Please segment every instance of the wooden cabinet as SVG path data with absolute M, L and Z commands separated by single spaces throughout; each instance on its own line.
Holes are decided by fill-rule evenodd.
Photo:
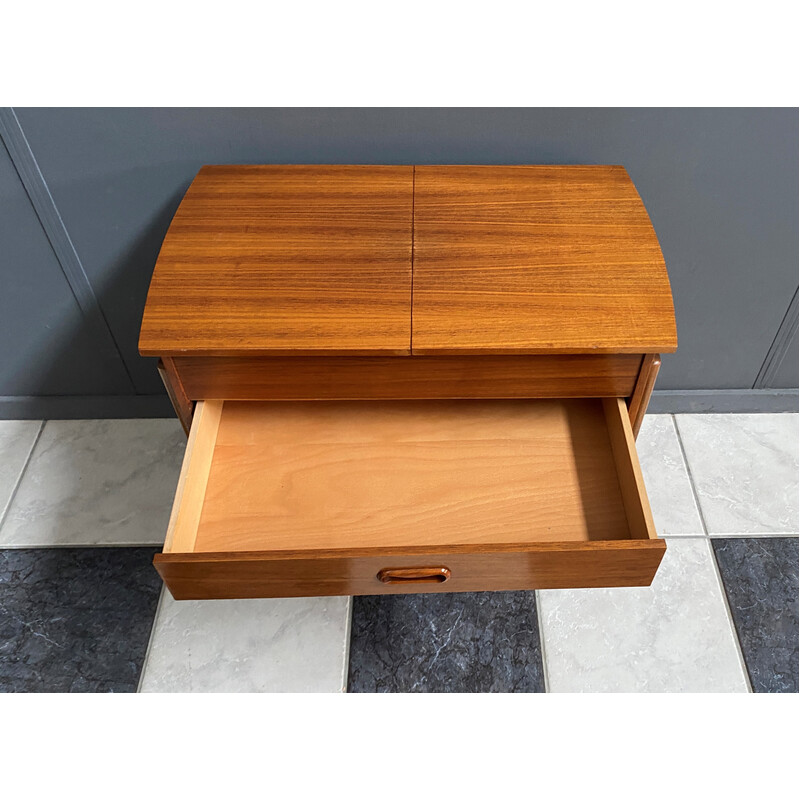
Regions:
M 156 264 L 142 324 L 140 352 L 160 356 L 161 373 L 190 438 L 163 553 L 155 564 L 175 598 L 220 598 L 649 585 L 666 548 L 654 528 L 634 444 L 663 352 L 676 349 L 674 314 L 666 270 L 650 220 L 624 168 L 602 166 L 544 167 L 227 166 L 202 168 L 175 216 Z

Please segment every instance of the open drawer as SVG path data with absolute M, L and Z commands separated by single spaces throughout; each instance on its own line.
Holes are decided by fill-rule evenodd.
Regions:
M 247 402 L 208 400 L 197 404 L 163 553 L 155 556 L 156 567 L 175 599 L 279 597 L 650 585 L 666 548 L 656 536 L 624 399 L 523 400 Z

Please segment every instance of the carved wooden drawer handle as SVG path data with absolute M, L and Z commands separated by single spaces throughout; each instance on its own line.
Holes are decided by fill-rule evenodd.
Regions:
M 451 575 L 450 569 L 443 567 L 410 567 L 408 568 L 385 568 L 380 570 L 377 575 L 378 579 L 383 583 L 388 584 L 411 583 L 442 583 L 449 579 Z

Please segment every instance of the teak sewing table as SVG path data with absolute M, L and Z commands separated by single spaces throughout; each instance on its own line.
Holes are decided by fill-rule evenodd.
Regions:
M 164 547 L 154 564 L 176 599 L 265 597 L 650 585 L 666 548 L 653 523 L 634 443 L 664 353 L 677 348 L 673 303 L 665 263 L 647 212 L 626 170 L 619 166 L 295 166 L 203 166 L 179 206 L 155 266 L 142 322 L 140 353 L 159 357 L 161 374 L 189 440 Z

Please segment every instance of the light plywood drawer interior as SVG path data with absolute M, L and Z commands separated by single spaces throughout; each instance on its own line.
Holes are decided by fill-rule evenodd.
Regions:
M 655 534 L 624 401 L 618 398 L 547 400 L 242 402 L 209 400 L 198 402 L 163 555 L 155 563 L 175 597 L 240 597 L 543 588 L 562 586 L 645 585 L 650 583 L 666 546 Z

